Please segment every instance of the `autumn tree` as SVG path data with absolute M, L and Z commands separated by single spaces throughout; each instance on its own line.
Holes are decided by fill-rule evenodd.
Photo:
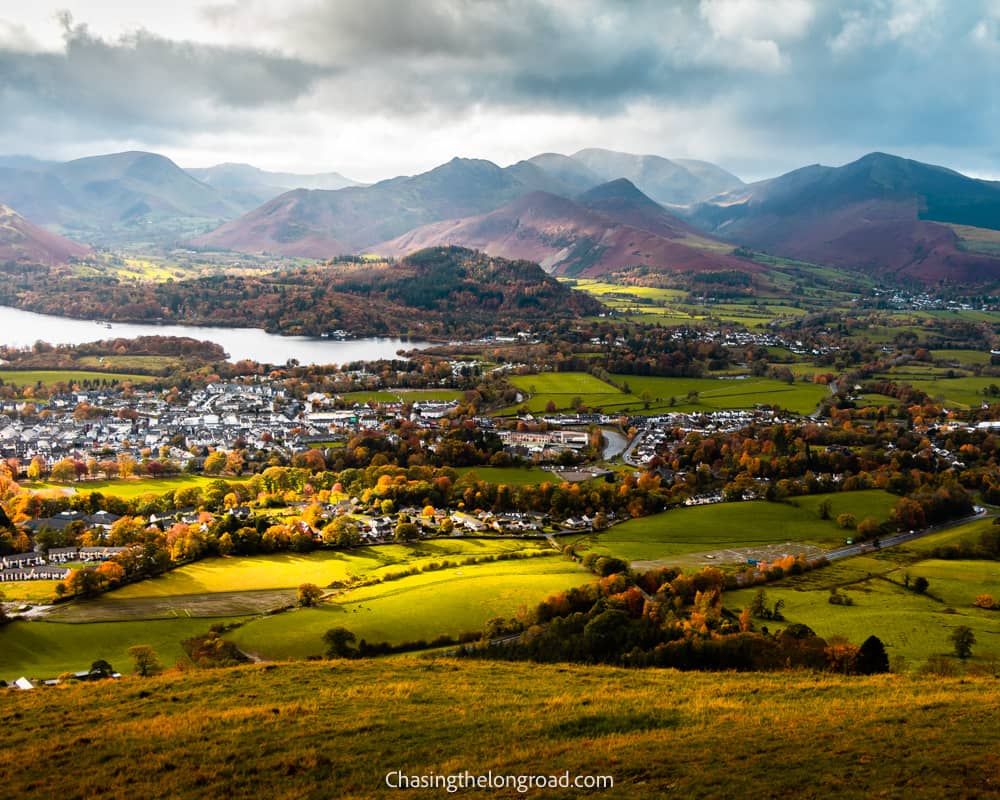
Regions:
M 352 547 L 359 543 L 360 539 L 357 523 L 351 518 L 341 515 L 333 520 L 322 529 L 322 537 L 325 544 L 338 547 Z
M 985 593 L 979 595 L 975 598 L 974 605 L 987 610 L 991 610 L 997 607 L 997 604 L 993 595 L 991 594 Z
M 850 513 L 843 513 L 838 515 L 836 520 L 839 527 L 843 529 L 852 529 L 856 527 L 857 523 L 855 515 Z
M 39 480 L 45 472 L 46 466 L 46 462 L 44 457 L 40 455 L 36 455 L 32 459 L 27 469 L 26 473 L 29 480 Z
M 312 607 L 322 597 L 323 591 L 320 587 L 313 583 L 308 583 L 299 584 L 297 597 L 299 605 L 303 607 Z
M 118 456 L 117 465 L 118 473 L 120 478 L 125 479 L 132 477 L 135 473 L 136 465 L 136 461 L 134 457 L 128 453 L 122 453 Z
M 76 477 L 76 472 L 73 459 L 65 458 L 55 463 L 51 471 L 51 478 L 56 481 L 68 482 L 73 481 Z
M 418 538 L 419 534 L 419 529 L 414 523 L 407 521 L 400 521 L 396 526 L 394 533 L 394 538 L 396 542 L 409 542 Z
M 162 666 L 155 652 L 151 646 L 147 645 L 137 645 L 130 647 L 127 651 L 128 655 L 133 659 L 134 670 L 140 677 L 146 677 L 162 671 Z
M 209 454 L 206 458 L 204 463 L 203 470 L 206 475 L 217 475 L 221 473 L 226 466 L 227 458 L 225 452 L 217 450 Z
M 877 519 L 872 517 L 868 517 L 857 524 L 856 533 L 860 539 L 867 539 L 877 535 L 880 531 L 880 525 Z

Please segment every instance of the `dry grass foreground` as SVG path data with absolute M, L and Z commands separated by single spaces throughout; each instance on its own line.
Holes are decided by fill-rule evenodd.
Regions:
M 857 679 L 807 673 L 718 674 L 441 660 L 391 659 L 256 665 L 234 669 L 183 673 L 0 695 L 0 725 L 5 741 L 0 753 L 0 784 L 5 798 L 183 798 L 554 797 L 663 798 L 668 797 L 899 798 L 984 798 L 1000 792 L 1000 755 L 994 746 L 1000 725 L 1000 685 L 995 678 L 927 678 L 891 675 Z M 608 791 L 558 790 L 464 790 L 450 796 L 444 789 L 395 792 L 385 788 L 385 774 L 393 769 L 419 775 L 459 773 L 612 775 L 616 786 Z

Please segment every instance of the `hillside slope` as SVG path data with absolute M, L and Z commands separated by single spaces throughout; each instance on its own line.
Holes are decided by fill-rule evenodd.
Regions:
M 962 251 L 956 234 L 945 222 L 987 228 L 1000 229 L 1000 183 L 972 179 L 951 170 L 876 152 L 842 167 L 808 166 L 771 180 L 753 184 L 696 207 L 690 220 L 711 234 L 784 256 L 864 271 L 877 277 L 934 282 L 943 280 L 965 283 L 987 282 L 1000 278 L 1000 259 L 990 255 Z
M 14 166 L 0 167 L 0 201 L 39 224 L 53 226 L 74 238 L 94 243 L 118 243 L 143 240 L 149 237 L 198 226 L 202 229 L 243 212 L 246 207 L 193 177 L 163 156 L 146 152 L 123 152 L 60 163 L 8 160 Z
M 659 272 L 713 271 L 720 270 L 760 271 L 759 264 L 729 256 L 730 247 L 705 236 L 649 199 L 625 178 L 595 187 L 572 200 L 537 191 L 483 215 L 436 223 L 415 229 L 393 240 L 372 246 L 372 252 L 395 257 L 426 247 L 452 245 L 474 248 L 498 256 L 536 261 L 550 274 L 595 277 L 638 265 Z
M 11 262 L 52 265 L 65 263 L 73 259 L 83 258 L 90 254 L 90 248 L 54 234 L 35 225 L 8 207 L 0 204 L 0 263 Z
M 573 193 L 561 181 L 533 164 L 524 161 L 503 169 L 488 161 L 457 158 L 430 171 L 416 176 L 395 178 L 366 187 L 351 187 L 335 191 L 297 190 L 281 195 L 250 213 L 192 241 L 195 247 L 323 258 L 365 251 L 368 247 L 430 222 L 478 214 L 492 210 L 515 198 L 540 190 L 563 194 Z
M 262 665 L 169 674 L 6 694 L 0 710 L 6 745 L 0 752 L 0 774 L 8 797 L 184 797 L 385 797 L 389 772 L 420 776 L 457 774 L 611 776 L 615 786 L 597 791 L 558 787 L 519 794 L 516 789 L 463 789 L 455 796 L 572 798 L 749 797 L 765 793 L 769 798 L 990 797 L 1000 784 L 1000 766 L 987 731 L 1000 729 L 1000 701 L 995 679 L 887 676 L 850 678 L 794 672 L 737 675 L 575 666 L 403 659 Z M 405 792 L 419 798 L 449 796 L 444 787 Z

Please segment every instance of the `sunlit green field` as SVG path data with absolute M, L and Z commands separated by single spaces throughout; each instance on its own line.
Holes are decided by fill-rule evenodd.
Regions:
M 321 606 L 253 620 L 232 633 L 231 637 L 242 649 L 269 658 L 303 658 L 323 652 L 322 634 L 332 627 L 343 627 L 371 643 L 385 641 L 395 644 L 422 639 L 429 642 L 438 636 L 480 631 L 488 618 L 513 616 L 520 608 L 533 606 L 550 594 L 593 580 L 593 576 L 572 562 L 558 556 L 545 558 L 499 562 L 428 572 L 398 580 L 352 590 Z
M 105 495 L 114 495 L 128 500 L 148 494 L 162 494 L 166 492 L 191 487 L 204 487 L 221 480 L 230 483 L 248 481 L 249 477 L 233 477 L 229 476 L 213 477 L 197 475 L 181 475 L 176 477 L 77 481 L 68 483 L 48 482 L 24 482 L 24 487 L 33 490 L 64 490 L 71 487 L 78 492 L 99 492 Z
M 493 484 L 520 485 L 537 485 L 543 483 L 560 483 L 561 479 L 550 471 L 535 467 L 529 468 L 519 468 L 481 467 L 474 467 L 460 468 L 455 471 L 462 477 L 472 475 L 479 479 Z
M 972 652 L 981 659 L 1000 656 L 1000 613 L 977 608 L 972 604 L 979 594 L 992 594 L 1000 600 L 1000 563 L 993 561 L 927 559 L 926 555 L 935 548 L 964 542 L 977 543 L 981 534 L 993 526 L 993 519 L 980 519 L 897 546 L 838 561 L 825 568 L 791 577 L 765 587 L 771 602 L 784 599 L 787 621 L 807 624 L 823 637 L 841 636 L 857 644 L 873 633 L 886 642 L 890 655 L 903 655 L 914 667 L 931 656 L 949 654 L 952 650 L 948 637 L 957 625 L 966 625 L 974 630 L 977 640 Z M 725 593 L 726 607 L 737 610 L 749 603 L 755 590 L 747 590 Z M 926 597 L 903 588 L 908 576 L 911 583 L 919 576 L 929 581 Z M 848 607 L 829 603 L 832 586 L 845 593 L 855 602 Z M 870 492 L 846 493 L 845 497 L 856 497 Z
M 990 363 L 991 354 L 988 349 L 980 350 L 957 349 L 953 350 L 934 350 L 930 351 L 931 357 L 935 360 L 953 361 L 963 365 L 986 365 Z
M 134 644 L 147 644 L 153 647 L 164 664 L 171 666 L 184 656 L 180 643 L 184 639 L 207 632 L 209 620 L 179 618 L 171 620 L 120 621 L 88 624 L 69 624 L 40 621 L 15 621 L 0 628 L 0 678 L 9 682 L 23 675 L 28 677 L 51 678 L 64 672 L 87 670 L 94 661 L 103 659 L 122 672 L 131 670 L 131 660 L 125 651 Z
M 83 356 L 76 360 L 82 366 L 92 367 L 96 369 L 112 367 L 119 369 L 131 369 L 154 373 L 158 371 L 175 369 L 181 366 L 183 362 L 181 358 L 173 356 L 127 355 L 107 355 L 105 356 Z
M 62 370 L 18 370 L 0 369 L 0 380 L 8 384 L 14 384 L 20 387 L 50 386 L 60 383 L 71 385 L 87 382 L 91 384 L 105 382 L 109 384 L 113 382 L 120 384 L 127 382 L 136 383 L 148 383 L 155 379 L 147 375 L 118 373 L 102 371 Z
M 651 398 L 650 410 L 659 413 L 671 410 L 685 411 L 692 410 L 704 411 L 752 408 L 757 405 L 774 405 L 800 414 L 811 413 L 830 392 L 826 386 L 798 381 L 790 384 L 779 380 L 756 378 L 734 379 L 645 377 L 615 374 L 614 379 L 623 385 L 627 385 L 633 395 L 642 400 L 644 395 Z M 694 391 L 696 396 L 688 397 Z
M 909 365 L 906 373 L 891 373 L 887 376 L 896 382 L 908 384 L 927 393 L 934 400 L 952 405 L 969 406 L 978 406 L 985 399 L 995 399 L 994 395 L 984 394 L 985 389 L 988 393 L 991 386 L 1000 386 L 1000 377 L 980 377 L 972 376 L 949 378 L 938 373 L 924 377 L 914 372 Z
M 159 577 L 126 586 L 105 596 L 108 602 L 120 602 L 131 598 L 294 588 L 307 581 L 324 587 L 335 581 L 343 581 L 352 576 L 361 577 L 384 574 L 445 559 L 458 559 L 524 551 L 546 550 L 547 545 L 513 539 L 470 539 L 429 540 L 407 545 L 382 545 L 371 547 L 357 547 L 350 551 L 322 550 L 306 555 L 288 553 L 247 557 L 209 558 L 175 569 Z
M 532 413 L 543 413 L 552 403 L 558 411 L 571 411 L 577 400 L 590 409 L 598 408 L 609 414 L 657 414 L 675 411 L 709 411 L 752 408 L 762 404 L 773 405 L 798 413 L 811 413 L 829 392 L 827 387 L 807 382 L 788 383 L 772 379 L 756 378 L 735 379 L 715 378 L 672 378 L 646 377 L 621 374 L 612 376 L 622 390 L 586 373 L 566 372 L 511 377 L 511 383 L 531 396 L 525 402 L 506 411 L 512 413 L 523 405 Z
M 616 556 L 631 561 L 660 560 L 687 554 L 708 551 L 751 547 L 776 543 L 793 542 L 831 547 L 842 543 L 846 533 L 833 521 L 839 513 L 855 513 L 860 520 L 869 515 L 881 520 L 886 519 L 898 498 L 880 490 L 792 498 L 793 503 L 771 503 L 763 501 L 718 504 L 675 509 L 656 515 L 634 519 L 615 526 L 604 532 L 574 538 L 579 548 Z M 824 500 L 831 501 L 830 520 L 819 519 L 818 505 Z

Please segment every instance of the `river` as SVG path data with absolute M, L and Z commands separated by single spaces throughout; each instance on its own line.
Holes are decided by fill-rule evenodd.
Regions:
M 377 337 L 342 340 L 278 335 L 254 328 L 230 328 L 199 326 L 120 323 L 102 323 L 41 314 L 0 306 L 0 344 L 16 347 L 29 347 L 39 340 L 52 344 L 78 344 L 113 338 L 134 338 L 142 336 L 173 336 L 213 342 L 223 347 L 232 361 L 247 359 L 265 363 L 282 365 L 292 358 L 304 365 L 323 364 L 344 364 L 355 361 L 369 361 L 396 357 L 397 350 L 422 349 L 433 345 L 429 342 Z
M 621 454 L 626 448 L 628 444 L 628 440 L 619 432 L 612 428 L 605 427 L 601 430 L 606 443 L 602 454 L 603 460 L 609 460 Z

